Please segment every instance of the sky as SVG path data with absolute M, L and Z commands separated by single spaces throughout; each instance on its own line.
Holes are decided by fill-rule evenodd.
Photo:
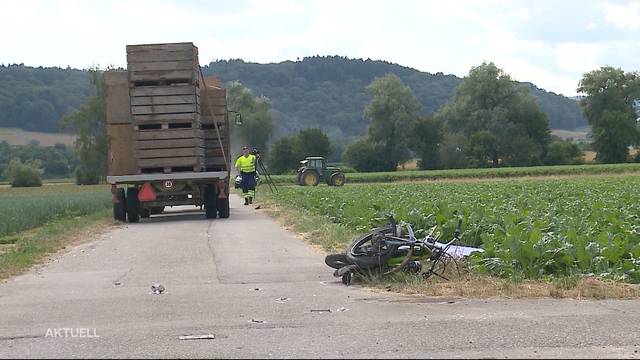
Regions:
M 125 45 L 132 44 L 178 42 L 192 42 L 198 47 L 202 66 L 213 60 L 242 58 L 246 61 L 268 63 L 301 59 L 306 56 L 329 55 L 388 61 L 426 72 L 465 76 L 471 67 L 486 61 L 494 62 L 515 80 L 531 82 L 544 89 L 568 96 L 575 96 L 577 84 L 584 73 L 609 64 L 629 72 L 640 70 L 640 0 L 566 0 L 560 1 L 534 0 L 443 0 L 439 1 L 415 0 L 378 1 L 374 0 L 223 0 L 217 1 L 173 0 L 76 0 L 58 1 L 0 0 L 0 64 L 23 63 L 30 66 L 54 66 L 84 69 L 94 66 L 126 66 Z

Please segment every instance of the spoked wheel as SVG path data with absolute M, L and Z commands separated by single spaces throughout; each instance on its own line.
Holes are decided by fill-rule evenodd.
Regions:
M 390 235 L 395 233 L 395 227 L 391 226 L 387 226 L 382 228 L 376 229 L 355 240 L 349 247 L 346 255 L 349 262 L 363 269 L 382 268 L 386 265 L 386 261 L 393 257 L 398 246 L 390 245 L 385 241 L 385 235 Z
M 443 252 L 435 253 L 435 251 L 430 260 L 431 263 L 428 269 L 422 274 L 425 279 L 427 279 L 434 276 L 443 280 L 450 281 L 451 277 L 461 277 L 460 267 L 457 260 L 452 256 Z
M 344 274 L 343 275 L 341 279 L 341 280 L 344 285 L 348 286 L 351 284 L 353 275 L 352 276 L 352 272 L 348 272 Z
M 348 261 L 346 254 L 330 254 L 325 257 L 325 262 L 328 266 L 333 268 L 335 269 L 339 269 L 350 264 Z

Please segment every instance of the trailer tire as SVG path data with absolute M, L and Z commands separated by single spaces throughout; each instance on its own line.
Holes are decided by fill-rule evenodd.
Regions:
M 228 197 L 224 198 L 218 198 L 217 201 L 217 206 L 220 219 L 221 218 L 229 218 L 230 214 L 229 199 Z
M 135 223 L 139 222 L 140 216 L 139 206 L 138 191 L 137 187 L 128 187 L 127 190 L 126 197 L 128 201 L 126 201 L 127 213 L 129 223 Z
M 207 219 L 215 219 L 217 214 L 217 197 L 216 190 L 214 185 L 207 185 L 204 190 L 204 196 L 205 214 Z
M 165 207 L 166 206 L 159 206 L 157 207 L 152 207 L 150 210 L 150 214 L 153 215 L 161 214 L 164 211 Z
M 126 222 L 126 204 L 125 191 L 121 188 L 117 188 L 115 195 L 117 202 L 113 203 L 113 216 L 115 220 L 119 221 Z

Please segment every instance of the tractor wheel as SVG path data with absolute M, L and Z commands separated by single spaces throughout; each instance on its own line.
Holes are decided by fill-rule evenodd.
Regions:
M 302 172 L 298 172 L 297 175 L 297 177 L 296 184 L 299 185 L 303 186 L 304 184 L 302 182 L 302 177 L 301 179 Z
M 139 222 L 140 215 L 139 211 L 139 207 L 138 190 L 136 187 L 129 187 L 126 194 L 127 202 L 126 200 L 128 221 L 131 223 L 135 223 Z
M 119 221 L 126 222 L 126 205 L 125 190 L 122 188 L 118 188 L 115 194 L 117 202 L 113 204 L 113 215 L 114 219 Z
M 304 186 L 317 186 L 319 182 L 319 176 L 317 172 L 312 170 L 305 170 L 301 175 L 301 179 L 303 187 Z
M 217 198 L 216 189 L 214 185 L 206 185 L 204 192 L 204 201 L 206 217 L 208 219 L 212 219 L 216 218 L 218 210 L 217 207 Z
M 335 173 L 331 175 L 331 180 L 330 178 L 331 185 L 336 186 L 343 186 L 345 183 L 345 177 L 343 173 Z

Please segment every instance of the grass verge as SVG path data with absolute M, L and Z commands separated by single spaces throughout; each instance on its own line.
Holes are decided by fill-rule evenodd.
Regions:
M 9 236 L 0 237 L 0 281 L 24 272 L 32 266 L 43 262 L 49 255 L 66 247 L 80 242 L 105 230 L 113 222 L 110 210 L 105 210 L 82 216 L 59 218 L 49 222 L 42 226 Z
M 591 277 L 568 277 L 543 281 L 505 279 L 484 275 L 474 274 L 464 270 L 460 276 L 448 276 L 453 281 L 446 281 L 435 278 L 424 280 L 421 276 L 403 273 L 383 278 L 368 277 L 362 280 L 362 284 L 374 291 L 388 291 L 410 295 L 473 298 L 562 298 L 585 299 L 625 299 L 640 298 L 640 285 L 623 283 Z M 325 217 L 313 214 L 305 209 L 281 205 L 266 190 L 262 192 L 259 200 L 260 209 L 275 219 L 285 228 L 296 233 L 299 237 L 326 252 L 342 252 L 348 243 L 360 234 L 346 226 L 328 221 Z M 328 266 L 326 271 L 332 271 Z

